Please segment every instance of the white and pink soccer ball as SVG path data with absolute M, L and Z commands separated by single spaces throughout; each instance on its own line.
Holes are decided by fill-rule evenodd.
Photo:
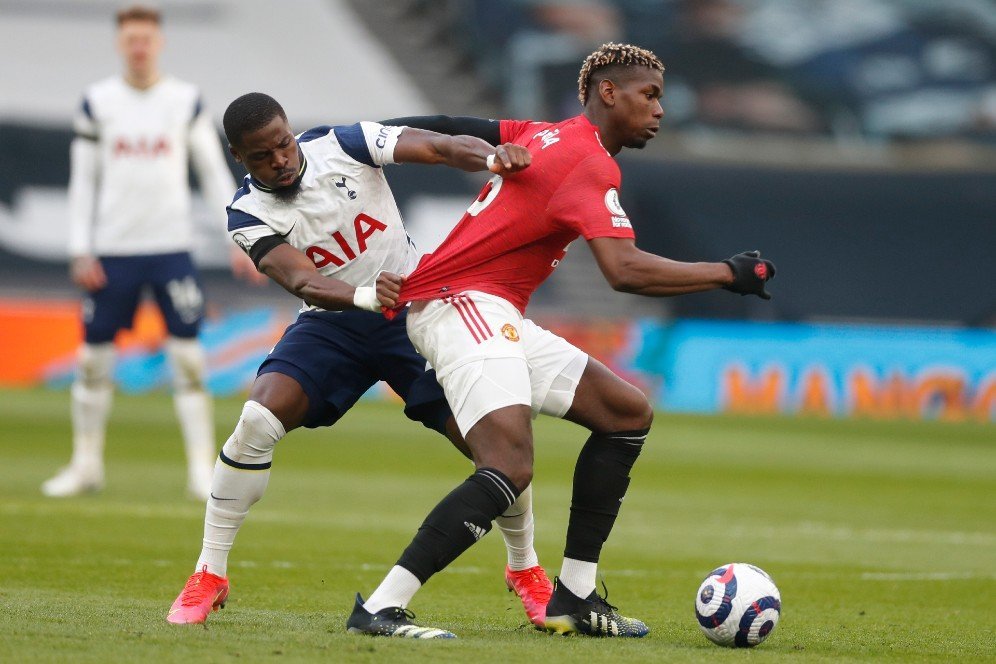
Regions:
M 758 645 L 768 637 L 778 623 L 781 607 L 780 592 L 769 575 L 758 567 L 744 563 L 730 563 L 713 570 L 700 585 L 695 600 L 695 610 L 698 623 L 707 638 L 718 645 L 730 647 L 752 647 Z

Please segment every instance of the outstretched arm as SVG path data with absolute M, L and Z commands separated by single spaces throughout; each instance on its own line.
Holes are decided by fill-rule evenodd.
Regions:
M 442 164 L 468 171 L 479 171 L 488 170 L 501 175 L 511 174 L 527 167 L 531 161 L 530 153 L 522 146 L 511 144 L 506 144 L 495 147 L 481 139 L 470 136 L 448 136 L 429 131 L 406 127 L 399 137 L 393 153 L 394 162 L 402 163 Z
M 708 262 L 690 263 L 675 261 L 637 249 L 633 238 L 594 238 L 588 243 L 604 276 L 614 290 L 648 296 L 673 296 L 723 288 L 742 294 L 755 294 L 765 299 L 771 299 L 765 288 L 765 283 L 775 276 L 775 267 L 771 262 L 760 258 L 759 252 L 743 253 L 721 262 Z
M 377 312 L 383 307 L 394 307 L 404 278 L 383 271 L 378 278 L 376 286 L 355 287 L 341 280 L 322 275 L 317 269 L 313 261 L 301 251 L 284 242 L 280 242 L 267 251 L 259 261 L 259 270 L 275 281 L 287 291 L 304 300 L 307 304 L 329 310 L 361 309 Z
M 431 131 L 452 136 L 461 135 L 467 135 L 479 138 L 493 145 L 498 145 L 501 141 L 500 122 L 495 120 L 464 116 L 432 115 L 434 116 L 413 116 L 389 119 L 381 122 L 380 124 L 391 126 L 404 126 Z

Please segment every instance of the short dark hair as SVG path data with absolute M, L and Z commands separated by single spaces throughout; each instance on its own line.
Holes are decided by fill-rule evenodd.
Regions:
M 643 66 L 661 72 L 665 71 L 663 64 L 653 52 L 633 45 L 609 42 L 604 44 L 586 58 L 579 73 L 578 86 L 578 98 L 583 106 L 588 102 L 590 86 L 593 80 L 597 81 L 609 77 L 605 76 L 600 77 L 595 74 L 602 73 L 611 73 L 612 69 L 635 66 Z
M 116 15 L 116 21 L 118 28 L 130 21 L 147 21 L 155 23 L 157 25 L 161 25 L 162 21 L 161 13 L 156 9 L 151 7 L 140 5 L 133 5 L 119 10 Z
M 231 145 L 236 146 L 240 144 L 242 138 L 246 133 L 258 130 L 270 123 L 276 117 L 280 117 L 286 120 L 287 116 L 279 103 L 273 98 L 263 93 L 257 92 L 252 92 L 243 95 L 231 102 L 224 113 L 223 125 L 226 136 Z

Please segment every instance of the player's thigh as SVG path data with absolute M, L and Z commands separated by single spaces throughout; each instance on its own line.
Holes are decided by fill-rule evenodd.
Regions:
M 251 387 L 248 399 L 257 402 L 272 413 L 283 425 L 286 433 L 302 425 L 308 413 L 310 401 L 302 385 L 297 379 L 277 370 L 259 374 Z
M 85 342 L 93 344 L 111 342 L 119 330 L 131 328 L 140 298 L 144 281 L 144 267 L 140 257 L 101 257 L 100 260 L 107 279 L 105 286 L 97 291 L 85 293 L 82 304 L 82 310 Z
M 407 325 L 409 335 L 415 346 L 433 367 L 462 434 L 466 437 L 471 428 L 484 416 L 498 409 L 514 405 L 532 405 L 528 366 L 522 345 L 517 338 L 508 338 L 500 332 L 511 321 L 520 322 L 522 316 L 508 303 L 500 298 L 473 293 L 456 297 L 415 304 L 408 315 Z
M 573 402 L 576 390 L 589 360 L 588 355 L 562 338 L 539 326 L 530 320 L 524 319 L 521 326 L 521 336 L 529 367 L 531 388 L 531 402 L 534 416 L 541 413 L 560 418 L 567 413 Z
M 300 387 L 307 401 L 307 410 L 300 422 L 301 426 L 311 428 L 331 425 L 338 421 L 378 379 L 377 372 L 368 360 L 370 350 L 355 322 L 355 317 L 328 312 L 314 313 L 308 312 L 301 315 L 287 330 L 258 369 L 257 380 L 269 373 L 280 373 L 296 382 Z M 300 399 L 300 394 L 295 394 L 295 399 Z
M 598 433 L 610 433 L 620 431 L 633 431 L 648 428 L 651 424 L 653 417 L 653 410 L 647 398 L 640 389 L 624 380 L 595 358 L 590 358 L 575 391 L 573 402 L 563 418 L 576 423 Z
M 201 283 L 189 253 L 181 252 L 150 257 L 149 278 L 157 304 L 162 312 L 169 332 L 173 336 L 184 338 L 196 337 L 204 316 L 205 300 Z

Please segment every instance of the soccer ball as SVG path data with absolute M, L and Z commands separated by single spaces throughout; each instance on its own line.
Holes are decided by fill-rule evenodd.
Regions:
M 770 576 L 758 567 L 744 563 L 730 563 L 713 570 L 700 585 L 695 600 L 695 610 L 698 623 L 707 638 L 718 645 L 730 647 L 753 647 L 765 640 L 778 623 L 781 608 L 780 593 Z

